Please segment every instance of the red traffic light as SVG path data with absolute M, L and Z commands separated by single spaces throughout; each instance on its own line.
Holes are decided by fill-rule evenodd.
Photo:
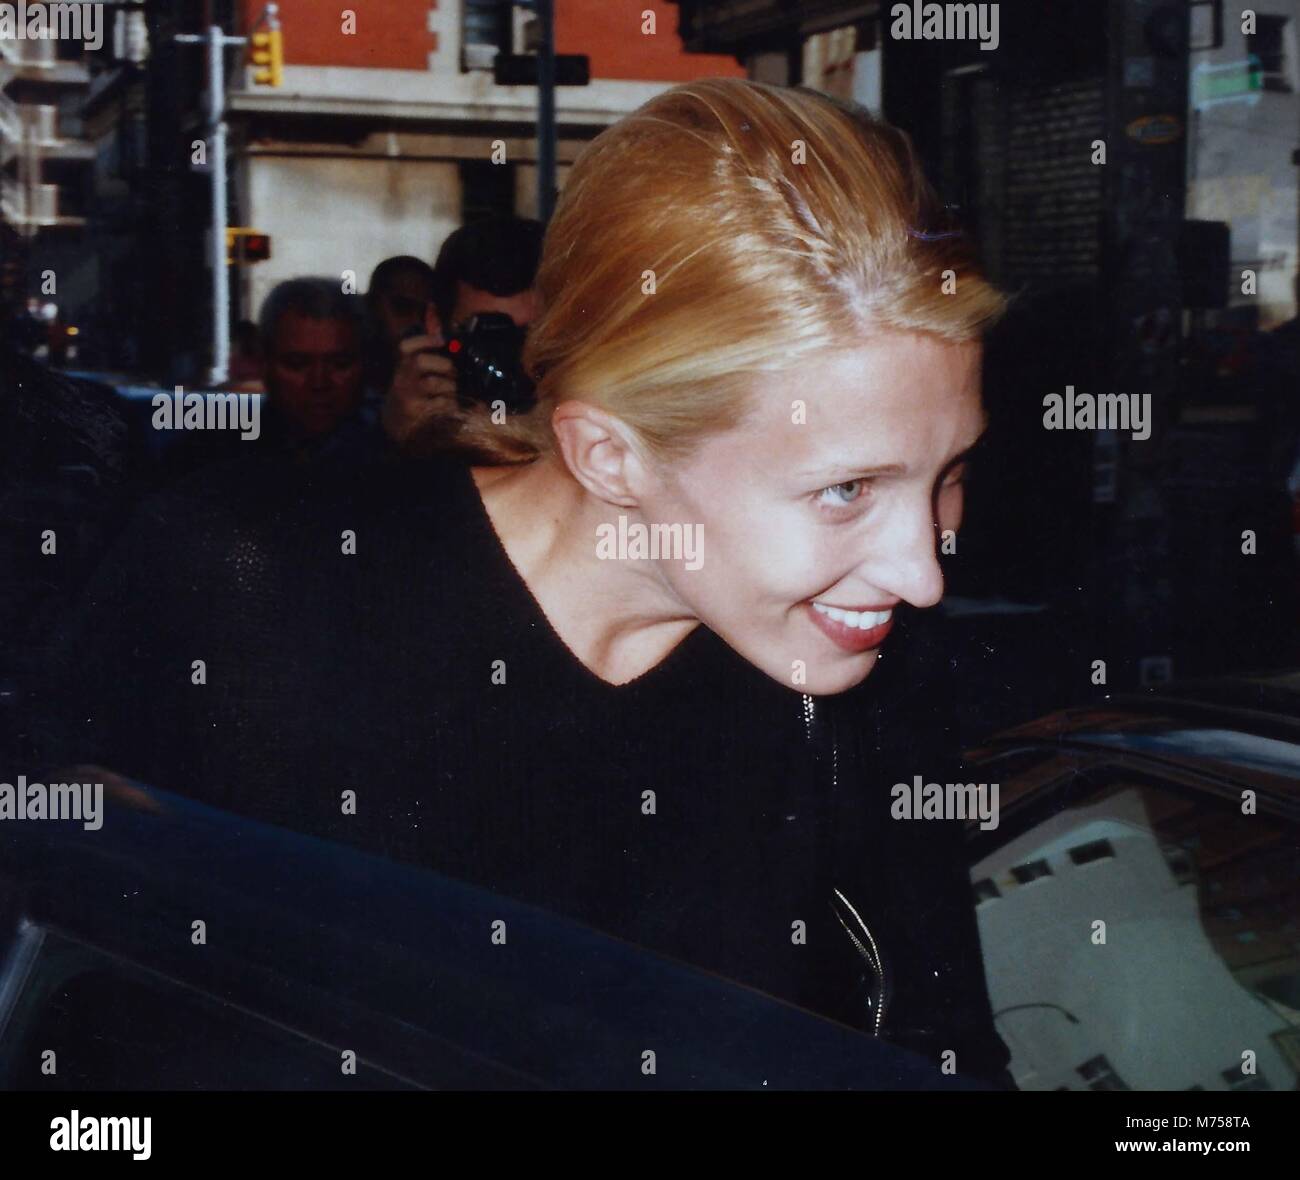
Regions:
M 251 262 L 267 260 L 270 256 L 270 236 L 266 234 L 243 234 L 240 239 L 240 261 Z
M 229 264 L 241 264 L 267 260 L 270 256 L 270 235 L 241 227 L 229 227 L 226 232 L 227 259 Z

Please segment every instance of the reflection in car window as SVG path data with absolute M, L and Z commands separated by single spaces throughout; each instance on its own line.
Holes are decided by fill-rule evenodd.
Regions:
M 1293 826 L 1267 814 L 1246 814 L 1229 799 L 1117 778 L 1079 804 L 1058 811 L 984 855 L 972 868 L 989 989 L 999 1032 L 1013 1053 L 1012 1071 L 1022 1089 L 1293 1089 L 1300 1074 L 1300 972 L 1297 967 L 1296 916 L 1300 910 L 1300 846 Z

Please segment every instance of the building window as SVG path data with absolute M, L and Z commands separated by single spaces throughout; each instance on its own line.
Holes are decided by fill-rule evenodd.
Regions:
M 1075 846 L 1069 850 L 1070 859 L 1078 866 L 1100 860 L 1114 857 L 1115 853 L 1110 841 L 1104 839 Z
M 1018 883 L 1024 885 L 1034 880 L 1053 875 L 1051 868 L 1046 859 L 1041 859 L 1016 866 L 1011 869 L 1011 873 Z
M 1289 18 L 1283 15 L 1257 15 L 1257 32 L 1246 36 L 1247 53 L 1258 59 L 1264 90 L 1289 93 L 1293 90 L 1288 50 L 1289 34 L 1287 28 Z
M 803 84 L 826 94 L 846 100 L 852 100 L 855 57 L 857 50 L 857 29 L 851 25 L 811 35 L 803 42 L 802 71 Z
M 506 29 L 513 27 L 513 5 L 496 0 L 465 0 L 463 8 L 463 37 L 462 70 L 491 70 Z

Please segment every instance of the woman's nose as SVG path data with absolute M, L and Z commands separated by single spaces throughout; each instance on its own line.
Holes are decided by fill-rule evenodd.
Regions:
M 944 589 L 943 575 L 938 559 L 936 526 L 932 514 L 932 507 L 927 501 L 898 508 L 879 550 L 874 552 L 869 571 L 870 580 L 880 588 L 918 608 L 934 607 L 942 598 Z

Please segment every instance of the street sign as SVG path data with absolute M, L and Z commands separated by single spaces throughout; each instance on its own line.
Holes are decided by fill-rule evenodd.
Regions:
M 494 80 L 497 85 L 538 85 L 538 54 L 501 54 L 494 59 Z M 554 59 L 555 65 L 555 85 L 586 86 L 590 84 L 590 58 L 585 55 L 556 55 Z
M 1198 111 L 1229 103 L 1245 103 L 1253 106 L 1261 100 L 1263 88 L 1263 74 L 1262 63 L 1257 55 L 1251 54 L 1246 59 L 1217 65 L 1201 62 L 1192 71 L 1192 107 Z

